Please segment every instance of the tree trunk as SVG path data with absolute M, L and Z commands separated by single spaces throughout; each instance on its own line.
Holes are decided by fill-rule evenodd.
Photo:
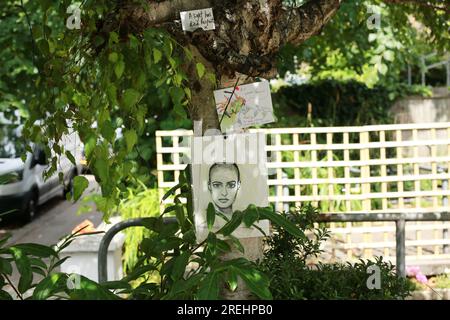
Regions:
M 190 104 L 188 108 L 190 119 L 195 122 L 200 120 L 202 123 L 202 136 L 207 130 L 214 129 L 219 130 L 219 122 L 214 99 L 213 91 L 215 90 L 216 85 L 206 74 L 216 74 L 215 70 L 212 64 L 203 57 L 195 46 L 189 44 L 189 48 L 193 56 L 192 62 L 187 65 L 186 68 L 187 75 L 190 80 L 189 85 L 192 95 Z M 200 79 L 197 73 L 196 63 L 202 63 L 205 67 L 205 75 Z
M 195 64 L 199 62 L 204 65 L 206 69 L 205 73 L 217 74 L 217 72 L 211 63 L 204 58 L 195 46 L 191 45 L 189 47 L 194 57 L 193 61 L 185 68 L 189 79 L 197 79 L 190 83 L 190 87 L 192 94 L 192 98 L 189 108 L 189 115 L 192 121 L 202 121 L 202 135 L 208 134 L 207 130 L 214 130 L 218 134 L 220 131 L 219 121 L 213 93 L 216 88 L 216 84 L 211 82 L 209 78 L 204 76 L 199 80 Z M 235 248 L 229 253 L 222 256 L 221 259 L 225 261 L 240 257 L 244 257 L 252 262 L 261 259 L 263 255 L 263 237 L 251 238 L 239 239 L 244 249 L 244 255 Z M 224 287 L 221 293 L 224 298 L 230 300 L 255 299 L 250 292 L 243 281 L 239 279 L 237 288 L 234 293 Z M 236 79 L 221 76 L 219 88 L 223 88 L 235 83 Z M 246 77 L 245 75 L 239 75 L 239 85 L 253 81 L 253 78 Z M 233 247 L 232 243 L 229 244 Z

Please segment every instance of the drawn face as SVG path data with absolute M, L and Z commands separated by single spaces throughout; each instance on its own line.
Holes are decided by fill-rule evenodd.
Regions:
M 222 211 L 222 210 L 230 208 L 234 202 L 238 192 L 240 185 L 237 170 L 234 166 L 230 165 L 219 165 L 212 168 L 210 175 L 210 180 L 208 186 L 210 192 L 212 197 L 213 202 L 218 209 Z

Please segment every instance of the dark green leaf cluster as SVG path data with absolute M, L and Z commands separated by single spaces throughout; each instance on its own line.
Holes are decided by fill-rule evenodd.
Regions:
M 376 257 L 374 261 L 365 261 L 361 260 L 357 263 L 337 263 L 327 264 L 321 263 L 310 265 L 310 261 L 322 253 L 321 243 L 329 237 L 329 233 L 325 227 L 316 223 L 318 214 L 317 210 L 310 206 L 306 206 L 285 215 L 308 235 L 307 239 L 296 237 L 275 226 L 273 235 L 266 240 L 268 247 L 259 266 L 270 278 L 270 289 L 273 295 L 274 299 L 289 300 L 318 299 L 403 299 L 409 296 L 414 287 L 409 280 L 398 277 L 392 264 L 382 260 L 382 257 Z M 370 275 L 369 266 L 377 265 L 380 271 L 380 289 L 370 289 L 367 282 Z
M 59 266 L 66 261 L 69 257 L 61 259 L 59 257 L 60 252 L 69 245 L 75 238 L 80 236 L 80 230 L 76 233 L 72 234 L 63 240 L 59 245 L 54 248 L 38 244 L 28 243 L 7 246 L 7 241 L 9 237 L 0 238 L 0 300 L 13 299 L 27 300 L 68 299 L 88 300 L 101 299 L 118 299 L 120 298 L 95 282 L 83 276 L 76 274 L 70 274 L 62 273 L 57 271 Z M 14 268 L 20 275 L 18 284 L 15 284 L 12 278 Z

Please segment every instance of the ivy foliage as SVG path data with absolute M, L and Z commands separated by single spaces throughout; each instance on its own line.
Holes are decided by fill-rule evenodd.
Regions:
M 154 139 L 149 135 L 162 125 L 157 122 L 163 113 L 167 128 L 188 126 L 186 111 L 191 92 L 187 85 L 187 77 L 181 64 L 192 60 L 192 55 L 187 49 L 179 44 L 163 29 L 150 28 L 139 34 L 124 33 L 119 24 L 107 32 L 99 32 L 99 25 L 108 13 L 114 12 L 114 4 L 109 1 L 84 1 L 80 4 L 81 28 L 67 28 L 66 23 L 71 16 L 68 9 L 72 2 L 68 0 L 55 2 L 42 0 L 34 3 L 25 1 L 21 8 L 24 16 L 20 21 L 23 27 L 30 29 L 30 34 L 22 34 L 21 42 L 2 55 L 17 53 L 19 49 L 31 53 L 33 63 L 27 62 L 32 70 L 26 69 L 25 76 L 31 73 L 32 77 L 26 83 L 30 90 L 26 100 L 14 95 L 15 101 L 26 101 L 25 112 L 27 119 L 23 133 L 24 139 L 42 144 L 50 161 L 50 167 L 45 176 L 57 174 L 59 157 L 65 155 L 74 162 L 74 156 L 59 142 L 65 134 L 77 132 L 82 140 L 89 167 L 101 186 L 102 196 L 97 202 L 98 209 L 106 213 L 105 219 L 118 206 L 121 192 L 126 192 L 127 186 L 139 180 L 148 184 L 155 180 L 149 169 L 154 160 Z M 75 186 L 77 198 L 81 195 L 87 185 L 81 176 Z M 9 14 L 14 17 L 17 1 L 7 0 Z M 204 68 L 201 63 L 197 63 L 198 77 L 203 76 Z M 11 86 L 5 89 L 11 94 L 15 91 Z M 10 107 L 15 105 L 7 101 L 2 101 Z M 167 123 L 171 118 L 175 123 Z
M 402 3 L 392 4 L 386 3 L 382 0 L 351 0 L 342 2 L 339 10 L 329 23 L 322 30 L 320 36 L 312 37 L 297 47 L 289 45 L 281 50 L 278 68 L 282 77 L 286 72 L 306 74 L 314 80 L 332 79 L 343 80 L 353 79 L 372 87 L 377 84 L 392 86 L 398 83 L 405 82 L 407 78 L 407 66 L 411 65 L 413 72 L 413 83 L 420 83 L 420 71 L 423 67 L 421 61 L 422 56 L 436 52 L 435 62 L 443 60 L 443 56 L 448 49 L 450 20 L 445 1 L 436 0 L 421 4 L 420 1 L 406 1 Z M 445 8 L 439 10 L 435 7 Z

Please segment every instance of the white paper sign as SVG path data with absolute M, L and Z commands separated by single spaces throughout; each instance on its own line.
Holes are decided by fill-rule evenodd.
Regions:
M 270 123 L 275 121 L 273 111 L 269 82 L 263 81 L 255 83 L 237 86 L 234 91 L 234 87 L 214 91 L 214 95 L 218 116 L 221 121 L 221 128 L 222 132 L 232 131 L 256 125 L 260 125 Z
M 244 211 L 251 203 L 261 208 L 269 206 L 265 144 L 265 134 L 246 134 L 228 135 L 225 139 L 223 135 L 212 136 L 194 137 L 192 154 L 194 154 L 193 159 L 200 159 L 192 162 L 192 178 L 194 213 L 197 241 L 202 242 L 208 235 L 209 231 L 207 223 L 207 210 L 209 203 L 213 205 L 216 213 L 214 223 L 211 229 L 212 232 L 217 232 L 226 224 L 225 216 L 229 220 L 236 210 Z M 269 220 L 261 220 L 255 223 L 258 228 L 246 227 L 243 223 L 231 234 L 238 238 L 246 238 L 261 237 L 269 234 Z
M 180 12 L 181 21 L 183 30 L 191 32 L 197 30 L 195 29 L 201 28 L 206 31 L 209 30 L 214 30 L 215 26 L 212 8 L 208 8 L 206 9 L 196 10 Z

